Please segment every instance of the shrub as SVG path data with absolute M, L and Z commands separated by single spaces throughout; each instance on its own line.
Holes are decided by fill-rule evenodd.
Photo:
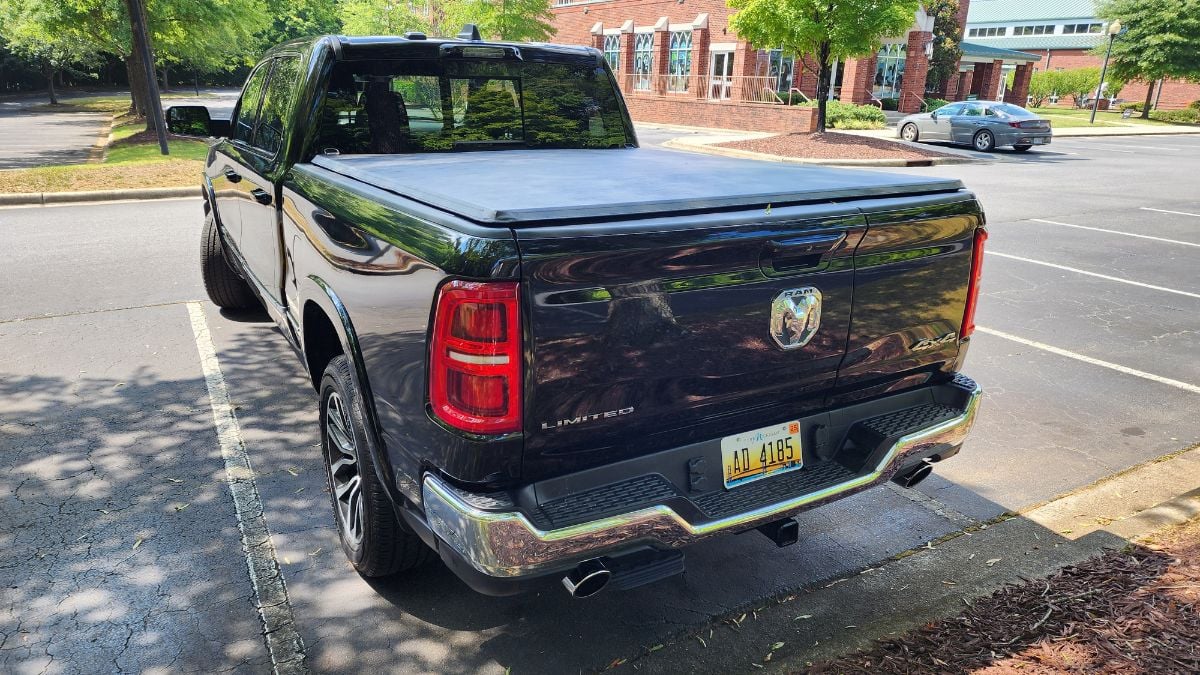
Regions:
M 927 111 L 932 111 L 948 104 L 948 100 L 934 97 L 924 99 L 924 101 Z
M 884 98 L 880 99 L 882 106 L 882 110 L 894 111 L 898 110 L 899 100 L 898 98 Z
M 1188 107 L 1176 110 L 1154 110 L 1150 112 L 1150 118 L 1154 120 L 1178 124 L 1200 124 L 1200 109 Z
M 1121 111 L 1128 110 L 1132 110 L 1136 112 L 1140 112 L 1143 110 L 1144 104 L 1143 102 L 1126 102 L 1118 104 Z
M 1191 102 L 1188 106 L 1188 108 L 1199 110 L 1200 110 L 1200 100 L 1198 100 Z
M 842 129 L 877 129 L 886 127 L 886 117 L 880 109 L 871 105 L 858 105 L 843 103 L 839 101 L 828 101 L 826 122 L 828 127 Z

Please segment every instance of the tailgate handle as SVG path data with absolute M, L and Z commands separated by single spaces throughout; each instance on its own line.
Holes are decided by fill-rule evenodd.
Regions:
M 818 234 L 767 243 L 762 256 L 762 266 L 764 273 L 788 274 L 819 269 L 827 265 L 827 255 L 835 249 L 847 237 L 845 232 Z

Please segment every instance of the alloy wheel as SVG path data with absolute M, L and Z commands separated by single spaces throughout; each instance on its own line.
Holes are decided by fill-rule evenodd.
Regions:
M 357 547 L 362 540 L 364 509 L 358 452 L 348 412 L 343 397 L 335 390 L 328 395 L 325 406 L 325 446 L 330 476 L 330 484 L 343 537 L 352 546 Z
M 904 126 L 902 133 L 902 138 L 907 141 L 911 142 L 916 140 L 917 136 L 916 128 L 913 124 L 908 124 Z

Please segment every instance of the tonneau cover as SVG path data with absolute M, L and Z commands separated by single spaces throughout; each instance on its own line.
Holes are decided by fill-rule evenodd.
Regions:
M 623 149 L 557 150 L 518 150 L 424 154 L 317 156 L 312 164 L 480 223 L 513 224 L 571 219 L 599 219 L 690 210 L 745 207 L 875 196 L 890 196 L 962 189 L 959 180 L 712 157 L 658 149 Z

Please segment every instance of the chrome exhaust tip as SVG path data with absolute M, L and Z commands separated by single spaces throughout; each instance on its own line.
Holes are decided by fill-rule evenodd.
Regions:
M 931 474 L 933 469 L 932 464 L 923 461 L 919 466 L 905 473 L 896 475 L 893 481 L 905 488 L 913 488 L 924 480 Z
M 592 596 L 601 591 L 608 583 L 612 575 L 611 571 L 598 559 L 591 559 L 581 563 L 573 570 L 562 578 L 562 584 L 573 598 L 584 598 Z

